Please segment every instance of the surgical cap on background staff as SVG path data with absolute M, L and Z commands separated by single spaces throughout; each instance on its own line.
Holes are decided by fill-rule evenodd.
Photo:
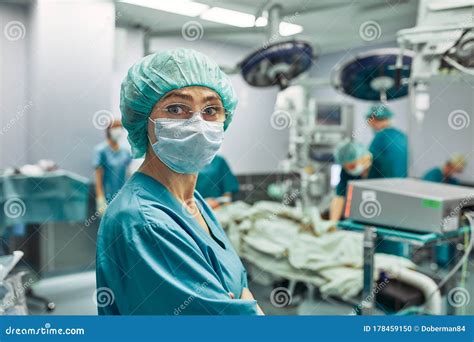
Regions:
M 93 159 L 93 165 L 95 168 L 95 181 L 96 203 L 97 209 L 102 213 L 106 206 L 125 183 L 127 174 L 127 169 L 131 161 L 131 157 L 130 153 L 125 147 L 120 145 L 120 140 L 124 135 L 124 131 L 120 120 L 115 120 L 106 128 L 106 141 L 96 146 L 94 150 Z
M 405 134 L 393 126 L 391 121 L 393 114 L 384 104 L 379 104 L 371 107 L 366 115 L 367 123 L 375 132 L 374 137 L 369 147 L 369 151 L 373 154 L 373 164 L 368 178 L 382 178 L 407 177 L 408 173 L 408 142 Z
M 254 315 L 261 312 L 248 287 L 246 270 L 211 209 L 195 189 L 197 173 L 212 161 L 221 145 L 225 130 L 230 123 L 237 104 L 235 92 L 229 79 L 211 59 L 195 50 L 177 49 L 147 56 L 131 67 L 121 87 L 121 102 L 122 122 L 127 130 L 134 157 L 146 156 L 143 165 L 128 181 L 106 210 L 99 229 L 97 245 L 97 277 L 98 297 L 101 288 L 106 288 L 113 293 L 115 301 L 109 305 L 99 307 L 99 314 L 130 315 L 134 314 L 171 315 Z
M 348 183 L 350 180 L 367 179 L 373 178 L 372 171 L 373 165 L 372 154 L 364 145 L 354 142 L 342 142 L 336 149 L 334 155 L 335 161 L 342 166 L 340 181 L 336 188 L 336 195 L 333 199 L 330 206 L 330 220 L 340 220 L 343 216 L 343 212 L 346 196 Z M 377 252 L 392 254 L 403 256 L 409 254 L 408 245 L 398 242 L 380 240 L 377 244 Z
M 334 157 L 336 163 L 341 165 L 340 180 L 336 188 L 336 196 L 332 199 L 330 207 L 330 220 L 340 220 L 342 217 L 348 182 L 352 180 L 367 178 L 372 164 L 372 155 L 366 147 L 360 143 L 348 141 L 344 141 L 335 148 Z
M 239 189 L 239 184 L 237 179 L 231 170 L 226 160 L 221 155 L 216 155 L 216 156 L 211 163 L 203 168 L 199 173 L 196 186 L 196 190 L 200 193 L 201 196 L 205 198 L 209 205 L 213 208 L 216 208 L 223 204 L 232 202 L 232 194 L 237 193 Z
M 440 183 L 445 183 L 455 185 L 459 185 L 460 183 L 458 179 L 453 176 L 459 174 L 463 172 L 466 165 L 466 161 L 465 157 L 459 154 L 455 154 L 441 167 L 436 167 L 428 171 L 423 177 L 424 180 Z

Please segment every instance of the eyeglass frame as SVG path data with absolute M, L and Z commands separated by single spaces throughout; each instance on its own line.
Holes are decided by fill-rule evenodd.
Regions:
M 171 103 L 164 106 L 166 107 L 155 108 L 156 111 L 162 111 L 167 113 L 171 116 L 178 116 L 177 114 L 173 114 L 168 111 L 167 108 L 173 106 L 178 106 L 185 107 L 189 109 L 189 117 L 186 117 L 186 121 L 192 118 L 197 114 L 199 113 L 202 119 L 206 121 L 213 122 L 225 122 L 229 112 L 221 105 L 207 105 L 200 110 L 198 111 L 193 111 L 191 106 L 188 105 L 183 103 Z M 208 114 L 203 114 L 204 109 L 211 107 L 213 107 L 222 108 L 224 116 L 222 120 L 206 120 L 204 116 L 205 115 L 210 115 Z

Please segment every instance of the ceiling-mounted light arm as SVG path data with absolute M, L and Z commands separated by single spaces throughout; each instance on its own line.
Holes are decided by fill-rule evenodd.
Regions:
M 151 53 L 150 48 L 150 40 L 149 31 L 148 33 L 146 29 L 143 38 L 143 53 L 145 57 Z
M 268 10 L 267 36 L 267 39 L 272 40 L 277 40 L 281 37 L 280 34 L 280 29 L 279 29 L 282 18 L 281 19 L 282 6 L 278 4 L 276 4 L 271 6 Z

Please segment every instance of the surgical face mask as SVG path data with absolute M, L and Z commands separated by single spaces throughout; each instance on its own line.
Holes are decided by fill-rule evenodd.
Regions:
M 115 128 L 111 128 L 109 131 L 109 136 L 112 141 L 117 142 L 122 138 L 123 134 L 123 129 L 119 127 Z
M 199 114 L 189 119 L 177 119 L 161 118 L 154 120 L 150 119 L 154 124 L 154 131 L 157 141 L 152 144 L 152 148 L 157 157 L 166 165 L 175 172 L 183 174 L 190 174 L 199 172 L 202 168 L 210 163 L 217 153 L 222 143 L 223 139 L 224 126 L 223 122 L 213 122 L 205 121 Z
M 362 164 L 358 164 L 354 169 L 350 170 L 345 169 L 347 173 L 352 176 L 360 176 L 364 171 L 364 166 Z

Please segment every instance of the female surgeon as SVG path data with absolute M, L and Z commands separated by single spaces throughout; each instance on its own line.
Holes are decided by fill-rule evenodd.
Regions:
M 195 188 L 198 171 L 212 161 L 222 142 L 224 131 L 231 121 L 237 102 L 236 95 L 229 79 L 212 60 L 197 51 L 185 49 L 178 49 L 147 56 L 132 66 L 122 84 L 121 93 L 121 108 L 123 125 L 127 131 L 134 158 L 145 155 L 145 161 L 109 205 L 100 224 L 97 246 L 97 301 L 100 315 L 254 315 L 262 313 L 248 288 L 246 271 L 212 211 Z

